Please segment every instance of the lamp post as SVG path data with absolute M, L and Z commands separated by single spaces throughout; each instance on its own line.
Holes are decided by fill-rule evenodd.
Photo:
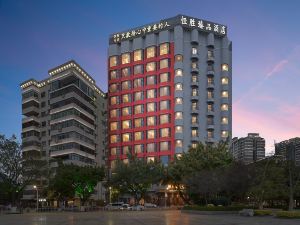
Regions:
M 109 203 L 111 203 L 111 193 L 112 187 L 109 187 Z
M 167 206 L 167 201 L 168 193 L 167 193 L 170 188 L 170 184 L 169 186 L 168 184 L 165 190 L 165 209 Z
M 38 212 L 39 198 L 38 192 L 38 188 L 37 185 L 34 185 L 33 188 L 36 189 L 36 199 L 37 197 L 36 204 L 37 204 L 36 207 L 36 211 Z

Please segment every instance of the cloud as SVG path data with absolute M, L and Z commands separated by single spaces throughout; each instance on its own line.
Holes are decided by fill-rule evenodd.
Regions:
M 268 78 L 281 71 L 282 71 L 282 70 L 286 65 L 289 61 L 285 59 L 283 60 L 282 60 L 275 65 L 269 73 L 267 73 L 266 77 Z

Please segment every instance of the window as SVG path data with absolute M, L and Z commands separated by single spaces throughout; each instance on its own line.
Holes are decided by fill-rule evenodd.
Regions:
M 147 91 L 147 99 L 154 98 L 156 97 L 156 90 L 154 89 L 150 89 L 148 90 Z
M 192 124 L 197 124 L 198 120 L 197 116 L 192 116 L 191 120 Z
M 214 55 L 212 50 L 208 50 L 207 54 L 208 58 L 209 59 L 213 58 Z
M 152 117 L 147 117 L 147 126 L 152 126 L 156 125 L 156 117 L 154 116 L 150 116 Z
M 110 152 L 112 156 L 113 155 L 117 155 L 117 149 L 118 148 L 115 147 L 111 148 Z
M 160 142 L 160 151 L 168 151 L 170 149 L 169 144 L 169 142 Z
M 111 97 L 110 102 L 111 102 L 111 106 L 112 105 L 118 104 L 118 96 L 115 96 Z
M 181 112 L 176 112 L 175 115 L 175 119 L 183 119 L 183 113 Z
M 169 90 L 169 86 L 163 86 L 165 87 L 160 87 L 160 96 L 169 96 L 170 95 Z
M 178 97 L 176 98 L 175 99 L 175 104 L 183 104 L 183 99 Z
M 223 77 L 221 78 L 221 82 L 223 85 L 227 85 L 228 83 L 228 78 L 227 77 Z
M 208 91 L 207 93 L 207 97 L 208 99 L 213 98 L 214 98 L 213 91 Z
M 198 90 L 194 88 L 192 90 L 192 96 L 198 96 Z
M 196 47 L 192 47 L 192 54 L 195 55 L 197 54 L 197 48 Z
M 191 132 L 192 137 L 198 137 L 198 129 L 193 128 Z
M 175 133 L 182 133 L 183 131 L 183 127 L 181 126 L 175 126 Z
M 148 130 L 147 133 L 147 138 L 150 139 L 155 139 L 156 137 L 155 130 Z
M 191 65 L 192 69 L 197 69 L 198 67 L 196 62 L 192 62 Z
M 214 136 L 213 131 L 207 131 L 207 137 L 209 138 L 213 138 Z
M 212 77 L 208 77 L 207 80 L 207 82 L 210 86 L 210 84 L 214 84 L 214 81 Z
M 130 88 L 130 81 L 126 81 L 122 82 L 122 90 L 129 90 Z
M 112 70 L 114 71 L 110 71 L 110 79 L 117 79 L 118 78 L 118 74 L 117 70 Z
M 123 65 L 124 64 L 130 63 L 130 53 L 125 53 L 121 55 L 121 59 Z
M 175 90 L 178 91 L 179 90 L 183 90 L 182 83 L 177 83 L 175 86 Z
M 110 111 L 110 118 L 114 118 L 118 116 L 118 112 L 117 109 L 114 109 Z
M 160 55 L 164 55 L 169 53 L 169 43 L 162 43 L 164 44 L 160 44 L 160 49 L 159 47 L 160 51 Z
M 155 157 L 147 157 L 147 163 L 154 162 L 155 161 Z
M 170 137 L 170 128 L 163 128 L 161 129 L 160 130 L 160 137 Z
M 130 133 L 123 133 L 122 136 L 122 140 L 123 142 L 127 142 L 131 141 L 131 137 Z
M 227 138 L 228 136 L 228 131 L 222 131 L 221 134 L 222 139 L 223 138 Z
M 160 83 L 167 82 L 169 81 L 169 73 L 164 73 L 160 74 Z
M 154 62 L 150 62 L 146 64 L 146 72 L 149 72 L 157 70 L 156 69 L 156 63 Z
M 176 69 L 175 72 L 175 76 L 183 76 L 183 70 L 181 69 Z
M 228 124 L 228 118 L 226 117 L 222 117 L 221 122 L 221 124 Z
M 131 151 L 129 150 L 131 150 L 130 146 L 123 146 L 122 151 L 123 155 L 126 155 L 130 153 Z
M 135 128 L 142 127 L 143 125 L 143 118 L 137 118 L 135 119 L 134 120 L 134 124 Z
M 134 79 L 134 88 L 142 87 L 143 85 L 143 78 L 137 78 L 139 79 Z
M 143 52 L 140 48 L 139 50 L 135 50 L 134 53 L 134 60 L 135 62 L 138 61 L 142 60 L 144 58 L 142 57 L 143 53 L 142 55 Z
M 129 107 L 125 107 L 123 108 L 122 109 L 122 116 L 126 116 L 131 115 L 131 108 Z
M 123 129 L 127 129 L 131 128 L 131 121 L 129 120 L 126 120 L 122 121 L 122 127 Z
M 198 106 L 197 102 L 192 102 L 192 110 L 198 110 Z
M 213 112 L 214 110 L 213 104 L 209 104 L 207 105 L 207 109 L 209 112 Z
M 110 125 L 110 130 L 113 131 L 118 129 L 118 122 L 111 122 Z
M 195 75 L 193 75 L 192 78 L 192 82 L 197 82 L 198 81 L 198 77 Z
M 121 71 L 122 77 L 126 77 L 130 76 L 130 68 L 123 68 Z
M 182 140 L 176 140 L 175 145 L 175 147 L 183 147 L 183 143 Z
M 163 124 L 170 123 L 170 118 L 169 114 L 163 114 L 165 115 L 160 115 L 160 124 Z
M 146 56 L 147 60 L 149 58 L 155 57 L 155 49 L 156 51 L 155 46 L 151 46 L 153 47 L 148 47 L 146 50 Z
M 117 66 L 117 56 L 111 56 L 110 59 L 110 67 Z
M 139 144 L 138 145 L 134 145 L 134 150 L 135 154 L 142 153 L 143 151 L 143 145 Z
M 143 138 L 143 132 L 139 131 L 134 133 L 134 138 L 136 141 L 144 139 Z
M 228 71 L 229 67 L 228 69 L 228 64 L 222 64 L 222 71 Z
M 163 59 L 161 60 L 160 61 L 160 69 L 168 68 L 169 66 L 169 60 L 167 59 Z
M 152 103 L 147 103 L 147 112 L 155 112 L 156 111 L 156 107 L 154 106 L 156 106 L 154 102 L 150 102 Z
M 156 84 L 156 76 L 148 76 L 147 79 L 147 85 L 152 85 Z
M 191 146 L 193 149 L 197 148 L 198 143 L 192 143 Z
M 134 68 L 134 75 L 138 74 L 142 74 L 143 72 L 143 65 L 135 65 Z
M 131 102 L 131 98 L 130 94 L 125 94 L 123 95 L 122 96 L 122 103 L 126 103 Z
M 140 92 L 135 92 L 134 95 L 134 100 L 136 101 L 143 100 L 143 92 L 142 91 Z
M 183 56 L 179 54 L 175 56 L 175 60 L 176 62 L 180 62 L 183 61 Z
M 222 104 L 221 107 L 221 111 L 228 111 L 228 104 Z
M 143 113 L 143 105 L 138 105 L 134 106 L 134 114 L 138 114 Z
M 117 84 L 111 84 L 109 88 L 109 90 L 112 94 L 113 93 L 117 92 L 118 88 Z
M 169 100 L 162 100 L 164 101 L 160 101 L 160 110 L 168 110 L 170 108 L 170 104 Z
M 118 141 L 118 135 L 111 135 L 110 138 L 110 143 L 117 143 Z
M 228 91 L 222 91 L 221 93 L 221 97 L 224 98 L 228 98 Z
M 155 146 L 156 148 L 155 143 L 148 143 L 147 146 L 147 152 L 155 152 Z

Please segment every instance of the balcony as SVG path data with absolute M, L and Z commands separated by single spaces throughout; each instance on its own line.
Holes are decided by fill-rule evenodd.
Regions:
M 191 55 L 191 59 L 194 60 L 198 60 L 199 59 L 199 55 L 196 53 L 192 53 Z
M 207 59 L 208 64 L 209 63 L 213 63 L 214 61 L 214 56 L 208 56 Z
M 214 128 L 214 124 L 210 123 L 211 124 L 207 124 L 207 130 L 213 130 Z
M 190 85 L 192 86 L 190 87 L 198 87 L 199 86 L 199 82 L 198 81 L 194 81 L 192 80 Z
M 196 94 L 191 94 L 191 100 L 196 101 L 200 100 L 199 99 L 199 98 L 198 94 L 194 95 Z
M 198 128 L 199 127 L 198 123 L 192 123 L 191 126 L 191 128 Z
M 197 136 L 191 136 L 191 141 L 199 142 L 197 141 L 199 141 L 199 137 Z
M 207 85 L 207 89 L 214 89 L 215 86 L 213 82 L 208 82 Z
M 199 69 L 196 67 L 192 67 L 191 69 L 191 73 L 195 74 L 199 74 Z
M 214 111 L 210 110 L 207 111 L 207 116 L 214 116 Z
M 191 114 L 199 114 L 199 109 L 197 108 L 192 108 L 191 110 Z
M 214 102 L 214 96 L 208 96 L 207 98 L 207 102 Z

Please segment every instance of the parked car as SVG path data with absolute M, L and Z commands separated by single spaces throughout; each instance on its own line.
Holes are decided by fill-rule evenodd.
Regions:
M 132 210 L 132 207 L 128 204 L 123 204 L 120 209 L 120 210 L 124 211 L 122 210 Z
M 121 208 L 124 204 L 124 202 L 117 202 L 113 203 L 110 203 L 104 207 L 104 210 L 120 210 Z
M 144 206 L 146 208 L 157 208 L 157 205 L 152 203 L 145 203 Z
M 135 211 L 142 211 L 146 208 L 144 206 L 140 205 L 134 205 L 136 206 L 132 206 L 132 210 Z

